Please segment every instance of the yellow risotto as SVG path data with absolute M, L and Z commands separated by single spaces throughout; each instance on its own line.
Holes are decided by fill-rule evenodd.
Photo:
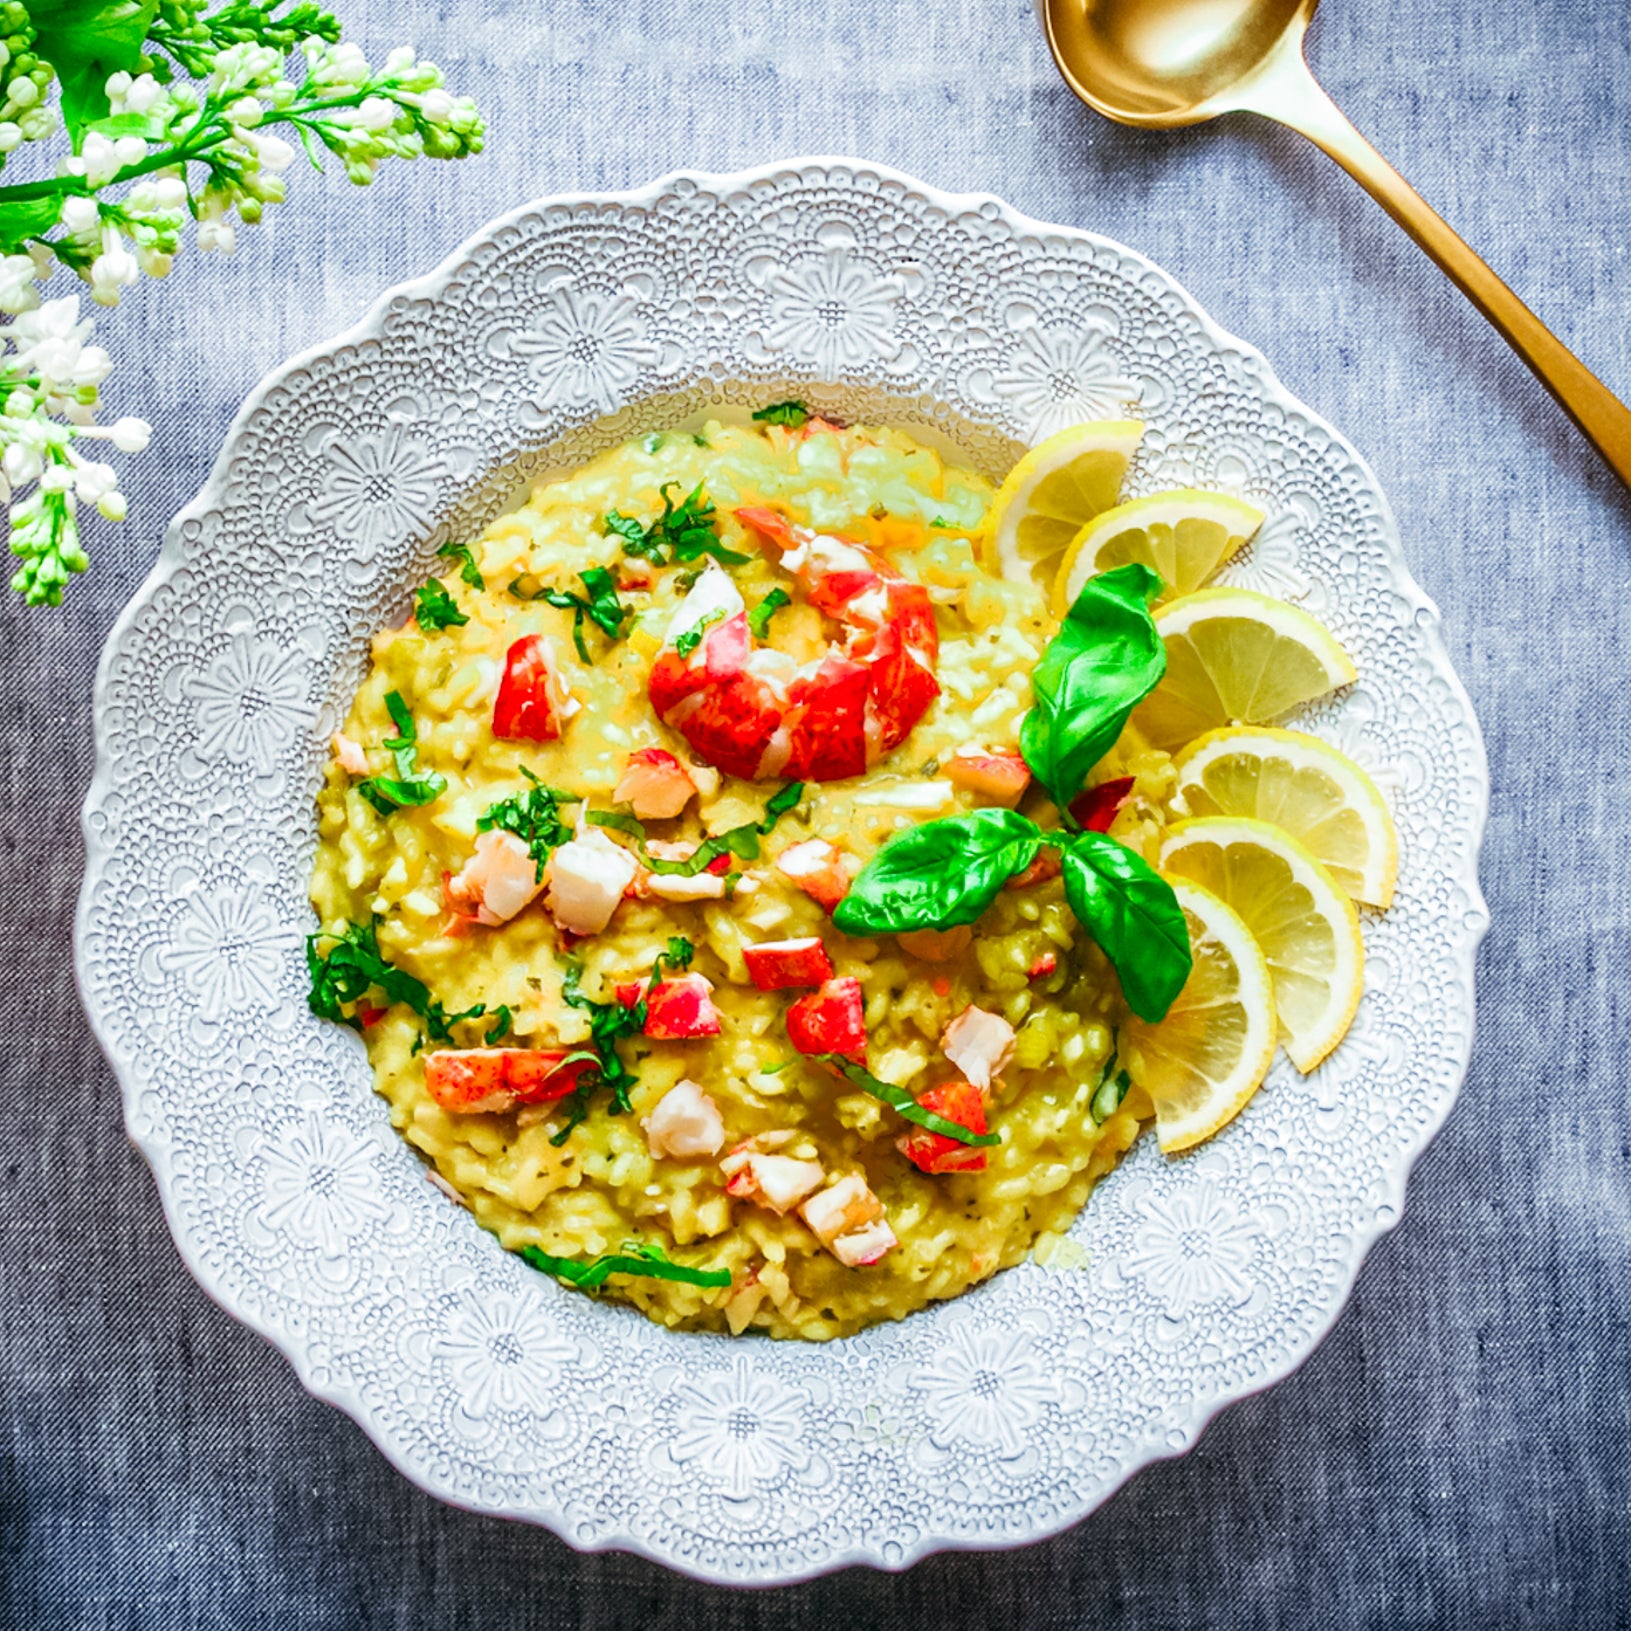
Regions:
M 1057 870 L 1041 862 L 1009 880 L 971 930 L 845 935 L 831 916 L 848 883 L 889 838 L 938 816 L 1015 806 L 1045 825 L 1056 819 L 1015 752 L 1035 667 L 1058 626 L 1041 589 L 984 571 L 971 545 L 993 497 L 988 484 L 898 432 L 809 422 L 660 433 L 606 454 L 495 522 L 419 596 L 417 618 L 374 638 L 372 668 L 337 738 L 319 803 L 314 975 L 326 979 L 328 1013 L 359 1027 L 394 1123 L 480 1224 L 535 1263 L 672 1326 L 827 1340 L 951 1296 L 1036 1252 L 1045 1259 L 1150 1112 L 1140 1089 L 1104 1096 L 1122 998 L 1105 958 L 1072 917 Z M 1172 762 L 1120 742 L 1092 779 L 1134 778 L 1113 834 L 1152 860 Z M 915 1124 L 875 1084 L 931 1110 Z

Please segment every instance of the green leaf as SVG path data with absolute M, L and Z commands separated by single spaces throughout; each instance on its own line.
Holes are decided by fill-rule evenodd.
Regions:
M 432 999 L 425 983 L 388 963 L 379 951 L 376 925 L 371 918 L 366 924 L 349 926 L 341 936 L 316 933 L 307 937 L 306 956 L 311 985 L 307 1003 L 314 1014 L 361 1031 L 363 1027 L 357 1016 L 345 1014 L 343 1007 L 357 1003 L 372 990 L 381 990 L 388 1002 L 405 1004 L 425 1020 L 432 1041 L 452 1042 L 452 1025 L 485 1017 L 487 1010 L 480 1004 L 450 1015 L 439 1000 Z M 509 1010 L 501 1008 L 503 1027 L 488 1033 L 489 1045 L 509 1024 Z M 324 940 L 334 943 L 325 956 L 317 950 Z
M 649 870 L 665 876 L 697 876 L 722 854 L 731 853 L 744 860 L 757 860 L 760 855 L 759 836 L 770 833 L 783 815 L 795 807 L 802 800 L 804 785 L 801 781 L 785 785 L 767 801 L 764 819 L 756 823 L 747 823 L 706 838 L 692 855 L 683 860 L 669 861 L 643 854 L 642 858 Z
M 995 1133 L 978 1134 L 960 1124 L 923 1107 L 908 1089 L 873 1076 L 861 1066 L 839 1054 L 829 1053 L 815 1056 L 837 1069 L 853 1084 L 891 1106 L 905 1119 L 933 1132 L 970 1146 L 992 1146 L 1000 1143 L 1000 1135 Z
M 1119 975 L 1125 999 L 1136 1014 L 1152 1023 L 1162 1019 L 1183 987 L 1193 963 L 1186 921 L 1171 886 L 1131 849 L 1105 834 L 1081 832 L 1060 836 L 1066 896 L 1078 920 L 1105 953 Z
M 480 591 L 485 589 L 485 581 L 477 563 L 471 546 L 467 543 L 450 542 L 440 546 L 437 552 L 438 556 L 461 561 L 460 576 L 466 584 Z
M 1014 811 L 993 806 L 934 821 L 906 830 L 887 841 L 854 881 L 833 915 L 834 926 L 853 936 L 947 928 L 975 921 L 990 905 L 1007 879 L 1032 864 L 1043 840 L 1034 822 Z
M 632 609 L 623 605 L 618 596 L 615 581 L 607 570 L 596 567 L 579 574 L 588 594 L 582 596 L 563 590 L 545 589 L 534 595 L 517 598 L 541 598 L 554 607 L 573 610 L 573 640 L 580 658 L 586 665 L 591 661 L 584 638 L 583 628 L 585 617 L 593 621 L 613 640 L 619 638 L 623 622 L 632 615 Z M 517 594 L 517 587 L 524 579 L 518 578 L 509 585 L 511 594 Z
M 138 74 L 142 68 L 143 43 L 159 9 L 159 0 L 32 0 L 27 11 L 37 34 L 34 51 L 55 69 L 61 86 L 62 115 L 77 151 L 87 126 L 108 116 L 110 109 L 105 87 L 107 78 L 118 70 Z
M 410 778 L 375 776 L 355 782 L 355 790 L 366 799 L 379 814 L 389 817 L 396 809 L 421 807 L 431 803 L 446 790 L 447 782 L 440 774 L 432 772 Z
M 765 638 L 770 621 L 775 612 L 790 603 L 790 597 L 787 592 L 779 588 L 774 588 L 754 607 L 747 614 L 748 625 L 754 637 L 761 640 Z
M 525 843 L 536 864 L 536 879 L 541 882 L 552 849 L 571 840 L 573 830 L 561 817 L 559 805 L 581 802 L 581 796 L 566 790 L 545 786 L 523 765 L 522 772 L 533 785 L 525 791 L 493 804 L 477 820 L 477 831 L 498 829 L 510 832 Z
M 630 813 L 611 811 L 592 810 L 587 812 L 586 819 L 590 824 L 621 831 L 640 840 L 646 837 L 644 823 Z
M 1119 1061 L 1113 1037 L 1112 1051 L 1106 1061 L 1097 1087 L 1090 1103 L 1090 1116 L 1095 1125 L 1101 1125 L 1120 1107 L 1132 1085 L 1128 1070 L 1118 1069 Z
M 1166 652 L 1146 603 L 1163 588 L 1159 576 L 1141 563 L 1129 563 L 1090 579 L 1069 611 L 1060 632 L 1048 646 L 1032 677 L 1035 700 L 1020 729 L 1020 749 L 1035 776 L 1062 811 L 1081 791 L 1092 768 L 1114 744 L 1134 706 L 1155 687 L 1166 670 Z
M 788 400 L 770 405 L 752 414 L 752 419 L 757 422 L 779 425 L 795 428 L 801 427 L 808 421 L 810 414 L 805 404 L 797 400 Z
M 30 239 L 42 235 L 55 225 L 60 215 L 62 196 L 54 194 L 43 198 L 0 202 L 0 249 L 9 254 L 19 252 Z
M 626 1242 L 620 1252 L 604 1254 L 593 1259 L 567 1258 L 550 1254 L 535 1246 L 522 1246 L 517 1254 L 531 1266 L 579 1289 L 591 1290 L 600 1287 L 611 1274 L 668 1280 L 709 1288 L 725 1288 L 732 1283 L 731 1271 L 723 1269 L 712 1270 L 676 1263 L 654 1244 Z
M 719 541 L 715 508 L 705 495 L 700 482 L 677 506 L 671 495 L 680 485 L 671 481 L 662 487 L 663 513 L 648 527 L 612 510 L 602 518 L 606 530 L 621 537 L 627 554 L 648 557 L 658 566 L 697 561 L 706 554 L 726 565 L 746 563 L 751 557 L 728 549 Z
M 695 625 L 679 635 L 675 642 L 675 652 L 681 658 L 688 658 L 701 642 L 707 629 L 711 626 L 724 620 L 727 614 L 725 608 L 719 607 L 701 618 Z
M 416 618 L 421 628 L 431 632 L 437 632 L 451 626 L 464 626 L 470 621 L 468 615 L 461 611 L 456 601 L 440 581 L 433 578 L 419 590 L 416 599 Z

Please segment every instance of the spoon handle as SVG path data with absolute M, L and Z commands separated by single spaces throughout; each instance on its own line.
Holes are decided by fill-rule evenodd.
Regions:
M 1305 135 L 1341 164 L 1426 252 L 1502 334 L 1627 487 L 1631 487 L 1631 411 L 1547 327 L 1375 149 L 1340 110 L 1314 78 L 1295 45 L 1249 87 L 1236 105 L 1261 113 Z

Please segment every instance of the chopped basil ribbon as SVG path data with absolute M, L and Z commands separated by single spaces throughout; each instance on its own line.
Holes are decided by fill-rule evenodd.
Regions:
M 923 1107 L 906 1088 L 876 1078 L 863 1068 L 840 1054 L 828 1053 L 815 1056 L 837 1069 L 852 1083 L 893 1108 L 905 1119 L 932 1132 L 970 1146 L 992 1146 L 1000 1143 L 1000 1135 L 995 1133 L 979 1134 L 960 1124 Z
M 415 617 L 422 630 L 437 632 L 451 626 L 468 625 L 469 619 L 442 583 L 436 579 L 431 579 L 417 592 Z
M 1081 791 L 1092 768 L 1116 742 L 1132 710 L 1159 682 L 1167 668 L 1164 644 L 1148 609 L 1148 601 L 1161 591 L 1163 581 L 1149 568 L 1135 561 L 1096 576 L 1085 585 L 1031 676 L 1035 700 L 1020 729 L 1020 750 L 1031 771 L 1063 812 Z
M 864 935 L 944 929 L 973 922 L 991 905 L 1005 882 L 1032 864 L 1043 845 L 1060 850 L 1067 899 L 1078 920 L 1116 968 L 1128 1006 L 1145 1021 L 1161 1020 L 1182 988 L 1193 964 L 1187 926 L 1171 887 L 1134 852 L 1107 835 L 1081 831 L 1067 811 L 1095 764 L 1114 745 L 1131 711 L 1165 673 L 1165 650 L 1146 603 L 1162 587 L 1158 575 L 1136 562 L 1089 579 L 1032 675 L 1036 701 L 1020 729 L 1020 751 L 1039 783 L 1058 804 L 1065 827 L 1047 831 L 1017 811 L 989 807 L 925 823 L 889 839 L 860 873 L 834 912 L 833 924 L 845 933 Z
M 533 785 L 525 791 L 491 805 L 477 821 L 478 832 L 497 828 L 510 832 L 525 843 L 536 864 L 536 880 L 541 882 L 550 853 L 556 847 L 571 840 L 573 829 L 562 820 L 559 809 L 562 804 L 582 802 L 580 795 L 543 784 L 533 772 L 522 765 L 521 772 Z
M 907 932 L 922 928 L 943 929 L 974 922 L 991 904 L 1007 879 L 1031 865 L 1044 839 L 1035 823 L 1017 812 L 993 806 L 933 821 L 903 831 L 888 840 L 853 882 L 833 914 L 834 925 L 852 936 Z
M 752 557 L 726 548 L 718 537 L 716 511 L 699 484 L 676 506 L 670 493 L 679 486 L 672 481 L 662 486 L 663 513 L 648 526 L 612 510 L 602 518 L 605 530 L 621 538 L 626 554 L 648 557 L 657 567 L 696 561 L 707 554 L 725 565 L 745 564 Z
M 585 1079 L 561 1102 L 569 1117 L 565 1126 L 549 1140 L 558 1148 L 586 1118 L 594 1092 L 601 1087 L 609 1088 L 613 1097 L 611 1114 L 624 1114 L 632 1108 L 629 1093 L 637 1078 L 618 1053 L 617 1042 L 642 1033 L 648 1015 L 645 994 L 632 1006 L 598 1002 L 586 996 L 581 989 L 581 962 L 567 961 L 562 993 L 564 1002 L 589 1014 L 591 1035 L 588 1044 L 562 1060 L 562 1066 L 590 1062 L 597 1068 L 591 1077 Z M 683 936 L 672 936 L 654 961 L 650 983 L 659 981 L 665 964 L 674 970 L 688 967 L 695 953 L 692 943 Z
M 773 588 L 747 615 L 748 626 L 754 637 L 760 639 L 765 637 L 771 619 L 776 611 L 789 604 L 791 597 L 782 588 Z
M 432 1041 L 452 1042 L 452 1025 L 485 1017 L 488 1012 L 482 1004 L 449 1015 L 440 1001 L 432 999 L 426 983 L 387 962 L 378 948 L 376 925 L 371 918 L 366 924 L 351 925 L 340 935 L 317 933 L 307 936 L 306 957 L 311 986 L 307 1003 L 314 1014 L 360 1031 L 364 1028 L 358 1016 L 345 1014 L 343 1006 L 356 1004 L 374 988 L 382 992 L 389 1003 L 403 1003 L 425 1020 Z M 488 1032 L 489 1044 L 510 1025 L 508 1008 L 496 1010 L 504 1025 Z M 333 943 L 326 955 L 318 953 L 318 945 L 326 940 Z
M 1112 1050 L 1106 1061 L 1100 1080 L 1090 1103 L 1090 1115 L 1095 1125 L 1100 1125 L 1119 1109 L 1131 1086 L 1131 1077 L 1125 1068 L 1118 1069 L 1119 1061 L 1114 1044 L 1114 1034 Z
M 605 568 L 593 567 L 579 574 L 587 594 L 579 595 L 567 591 L 545 588 L 537 594 L 520 598 L 542 599 L 552 606 L 573 611 L 572 637 L 580 659 L 586 664 L 591 661 L 584 637 L 584 623 L 587 616 L 613 641 L 620 637 L 623 623 L 632 615 L 632 608 L 622 605 L 613 576 Z M 518 578 L 510 585 L 512 593 L 523 580 Z
M 799 429 L 809 420 L 810 414 L 805 404 L 795 399 L 769 405 L 751 414 L 753 421 Z
M 675 641 L 675 651 L 682 658 L 688 658 L 701 643 L 707 628 L 724 620 L 727 614 L 725 608 L 720 607 L 707 614 L 692 627 L 680 634 Z
M 449 542 L 439 547 L 437 556 L 461 561 L 460 578 L 468 585 L 478 590 L 485 590 L 485 581 L 477 563 L 471 546 L 467 543 Z
M 710 1288 L 725 1288 L 732 1283 L 732 1272 L 724 1269 L 712 1270 L 676 1263 L 654 1244 L 625 1242 L 621 1251 L 587 1259 L 555 1256 L 530 1245 L 519 1248 L 517 1254 L 531 1266 L 579 1289 L 592 1290 L 602 1285 L 611 1274 L 618 1274 L 674 1281 Z
M 397 736 L 384 739 L 383 746 L 394 755 L 397 777 L 372 776 L 356 783 L 356 789 L 380 815 L 387 816 L 399 808 L 423 806 L 431 802 L 447 789 L 446 779 L 436 772 L 420 772 L 417 767 L 417 731 L 411 712 L 399 692 L 393 691 L 386 695 L 386 704 L 398 732 Z
M 637 818 L 623 812 L 589 811 L 586 818 L 591 824 L 625 832 L 642 841 L 641 858 L 648 870 L 661 875 L 691 877 L 699 874 L 721 855 L 729 853 L 746 860 L 757 860 L 760 855 L 759 837 L 772 831 L 783 814 L 796 807 L 803 795 L 804 783 L 794 782 L 785 785 L 767 801 L 764 819 L 756 823 L 747 823 L 705 838 L 691 856 L 683 860 L 666 860 L 652 856 L 646 848 L 644 826 Z

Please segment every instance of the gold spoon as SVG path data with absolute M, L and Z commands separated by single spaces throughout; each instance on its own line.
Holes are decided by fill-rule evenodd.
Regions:
M 1631 410 L 1582 364 L 1360 134 L 1317 83 L 1303 58 L 1303 39 L 1318 0 L 1039 0 L 1050 46 L 1060 70 L 1076 94 L 1097 112 L 1119 123 L 1164 129 L 1202 122 L 1229 111 L 1254 111 L 1298 131 L 1336 159 L 1416 241 L 1503 335 L 1626 485 L 1631 488 Z

